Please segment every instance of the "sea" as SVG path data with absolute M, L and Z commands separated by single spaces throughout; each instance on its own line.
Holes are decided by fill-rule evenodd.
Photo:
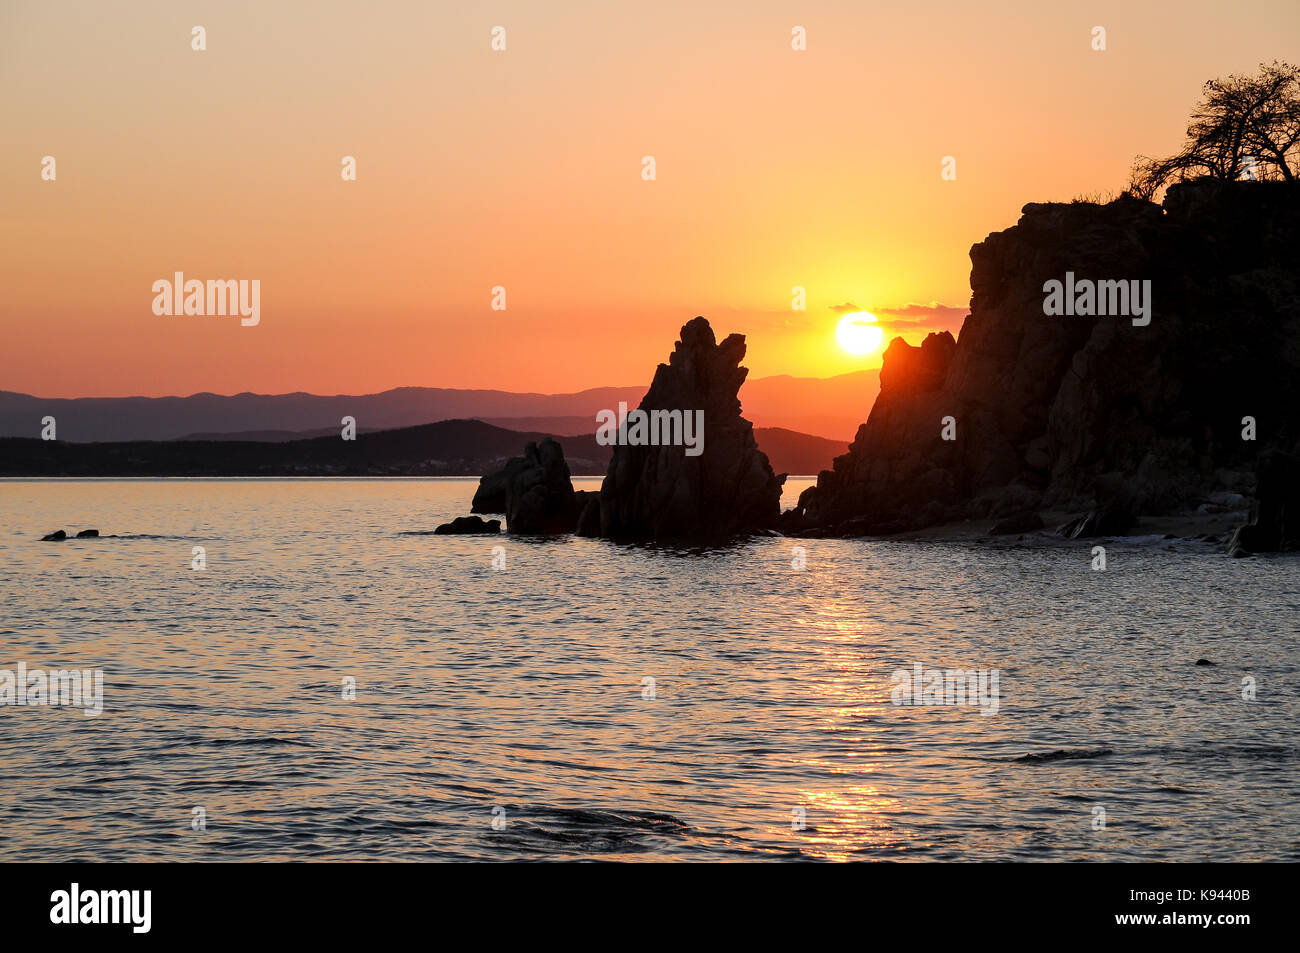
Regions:
M 1299 557 L 1228 558 L 1218 545 L 1154 537 L 1069 541 L 1050 536 L 800 540 L 766 535 L 710 548 L 597 540 L 432 535 L 437 524 L 468 513 L 476 479 L 200 479 L 0 481 L 0 861 L 501 861 L 505 860 L 902 861 L 1275 861 L 1300 859 Z M 87 672 L 79 705 L 77 692 L 27 695 L 33 672 Z M 42 543 L 44 533 L 90 529 L 101 537 Z M 790 479 L 785 505 L 810 481 Z

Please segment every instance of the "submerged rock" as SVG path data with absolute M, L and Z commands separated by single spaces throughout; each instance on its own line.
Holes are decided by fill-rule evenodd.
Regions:
M 749 370 L 739 365 L 746 352 L 744 335 L 732 334 L 719 344 L 707 319 L 698 316 L 682 327 L 680 337 L 667 364 L 660 364 L 638 410 L 649 413 L 680 411 L 683 418 L 702 410 L 703 438 L 698 455 L 688 455 L 682 443 L 615 447 L 600 494 L 600 535 L 611 538 L 718 539 L 777 526 L 783 477 L 778 477 L 755 441 L 752 424 L 742 416 L 738 392 Z
M 57 541 L 67 539 L 67 533 L 63 530 L 57 530 L 42 537 L 42 541 Z
M 86 529 L 77 533 L 77 538 L 98 538 L 100 534 L 97 529 Z
M 440 524 L 435 530 L 435 534 L 499 534 L 501 524 L 499 520 L 484 521 L 481 517 L 475 516 L 454 518 L 450 523 Z

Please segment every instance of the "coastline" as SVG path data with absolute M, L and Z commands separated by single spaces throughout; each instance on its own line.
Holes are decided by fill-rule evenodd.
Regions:
M 1030 542 L 1054 541 L 1063 544 L 1097 544 L 1104 540 L 1130 541 L 1151 539 L 1163 541 L 1204 542 L 1213 545 L 1225 543 L 1235 529 L 1249 519 L 1249 514 L 1243 510 L 1233 512 L 1213 513 L 1190 513 L 1161 516 L 1142 516 L 1130 532 L 1123 535 L 1104 536 L 1082 539 L 1069 539 L 1058 534 L 1057 528 L 1078 514 L 1062 511 L 1043 511 L 1044 528 L 1033 531 L 994 536 L 988 531 L 1001 520 L 985 519 L 948 522 L 886 536 L 843 537 L 833 536 L 812 538 L 859 538 L 937 542 L 970 542 L 979 540 L 1004 546 Z M 792 539 L 810 538 L 791 536 Z

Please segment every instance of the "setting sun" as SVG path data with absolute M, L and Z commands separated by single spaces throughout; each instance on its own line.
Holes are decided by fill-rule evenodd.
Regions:
M 847 313 L 840 321 L 836 330 L 836 338 L 843 350 L 853 355 L 865 355 L 877 351 L 882 344 L 884 335 L 882 329 L 878 326 L 876 317 L 867 311 Z

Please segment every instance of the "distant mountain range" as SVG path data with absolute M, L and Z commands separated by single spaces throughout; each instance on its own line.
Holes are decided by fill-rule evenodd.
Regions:
M 240 394 L 227 396 L 205 393 L 182 397 L 45 398 L 0 390 L 0 437 L 40 437 L 43 417 L 55 417 L 58 441 L 75 442 L 180 440 L 185 438 L 224 439 L 231 435 L 262 441 L 290 441 L 309 435 L 337 435 L 342 416 L 352 416 L 362 433 L 409 428 L 443 421 L 479 419 L 508 430 L 562 434 L 594 434 L 596 411 L 617 408 L 620 400 L 635 408 L 646 391 L 641 387 L 599 387 L 574 393 L 552 395 L 488 390 L 406 387 L 375 394 L 326 396 L 303 393 L 276 395 Z M 878 372 L 872 369 L 828 378 L 767 377 L 746 381 L 741 390 L 744 415 L 758 427 L 787 429 L 848 444 L 868 414 L 879 389 Z
M 449 420 L 420 426 L 359 433 L 355 440 L 344 441 L 335 427 L 325 435 L 299 439 L 217 439 L 78 443 L 34 438 L 0 438 L 0 477 L 211 476 L 476 476 L 500 468 L 509 457 L 521 455 L 526 443 L 548 435 L 542 431 L 519 432 L 476 420 Z M 830 467 L 832 458 L 847 451 L 847 441 L 835 441 L 778 428 L 756 428 L 756 438 L 777 472 L 811 475 Z M 598 445 L 593 434 L 557 435 L 573 475 L 605 475 L 612 448 Z

